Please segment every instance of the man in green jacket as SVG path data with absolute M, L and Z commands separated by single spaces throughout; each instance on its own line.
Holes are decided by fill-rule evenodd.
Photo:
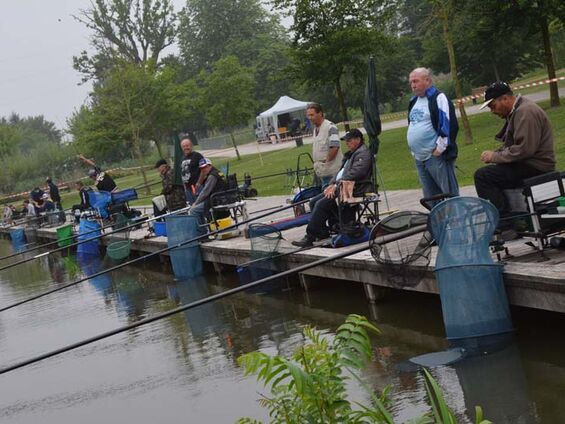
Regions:
M 475 185 L 478 196 L 491 202 L 499 211 L 501 219 L 510 216 L 510 211 L 503 190 L 517 188 L 523 185 L 523 180 L 532 177 L 549 172 L 554 170 L 556 162 L 551 124 L 545 112 L 534 102 L 523 97 L 515 96 L 507 83 L 498 81 L 490 85 L 485 92 L 485 101 L 481 108 L 488 106 L 493 114 L 505 119 L 505 125 L 494 138 L 504 144 L 494 151 L 488 150 L 481 153 L 481 161 L 489 165 L 477 170 L 474 175 Z

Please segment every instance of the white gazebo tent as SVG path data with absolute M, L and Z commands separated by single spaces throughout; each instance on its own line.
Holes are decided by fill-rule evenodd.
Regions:
M 281 96 L 278 100 L 272 107 L 259 114 L 256 119 L 257 125 L 256 134 L 258 139 L 268 139 L 270 135 L 274 134 L 278 138 L 285 133 L 289 123 L 295 119 L 299 119 L 304 124 L 306 116 L 305 112 L 309 102 L 299 101 L 287 96 Z

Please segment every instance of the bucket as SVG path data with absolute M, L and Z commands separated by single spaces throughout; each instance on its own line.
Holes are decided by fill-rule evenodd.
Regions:
M 12 243 L 13 248 L 17 251 L 21 251 L 25 249 L 26 244 L 26 240 L 25 231 L 23 228 L 17 228 L 10 231 L 10 235 Z
M 23 228 L 16 228 L 18 229 L 13 229 L 10 233 L 10 235 L 11 239 L 14 244 L 26 244 L 25 231 Z
M 106 252 L 107 254 L 112 260 L 119 261 L 126 259 L 130 255 L 131 241 L 129 240 L 122 240 L 120 241 L 114 242 L 108 245 Z
M 57 243 L 59 247 L 64 247 L 68 246 L 73 243 L 73 225 L 67 225 L 56 229 L 56 231 L 58 243 Z
M 202 274 L 203 268 L 199 242 L 195 241 L 186 245 L 169 251 L 174 274 L 177 279 L 192 278 Z M 183 215 L 177 216 L 170 216 L 166 218 L 166 229 L 168 240 L 168 246 L 171 247 L 188 240 L 195 238 L 199 236 L 198 225 L 198 220 L 197 216 Z
M 85 219 L 80 220 L 79 230 L 78 241 L 81 242 L 77 247 L 77 253 L 94 254 L 99 254 L 99 238 L 95 238 L 101 235 L 100 229 L 100 225 L 97 221 L 93 221 Z
M 162 236 L 167 237 L 166 222 L 155 222 L 154 225 L 154 232 L 155 236 Z

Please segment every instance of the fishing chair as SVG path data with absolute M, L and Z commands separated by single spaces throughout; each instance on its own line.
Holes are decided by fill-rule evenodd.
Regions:
M 233 225 L 237 225 L 242 221 L 248 220 L 248 215 L 246 207 L 246 203 L 238 186 L 236 174 L 231 174 L 227 176 L 227 190 L 214 193 L 210 197 L 210 212 L 209 223 L 212 230 L 221 229 Z M 227 238 L 239 235 L 239 230 L 232 232 L 223 234 L 222 238 Z
M 346 182 L 338 185 L 338 198 L 339 224 L 340 228 L 345 224 L 342 222 L 341 213 L 342 209 L 345 205 L 354 208 L 355 218 L 354 222 L 360 225 L 368 227 L 372 227 L 379 222 L 379 205 L 380 197 L 378 193 L 378 186 L 376 180 L 376 172 L 374 160 L 371 169 L 371 186 L 369 190 L 364 193 L 361 197 L 353 197 L 354 187 L 354 183 L 350 183 Z
M 527 231 L 519 231 L 520 236 L 533 238 L 536 242 L 535 248 L 541 252 L 548 246 L 548 238 L 553 235 L 561 233 L 565 231 L 565 213 L 560 212 L 560 202 L 565 201 L 565 190 L 563 181 L 565 173 L 555 171 L 530 178 L 524 180 L 523 193 L 529 218 L 525 223 L 528 227 Z
M 129 220 L 134 220 L 140 216 L 141 216 L 141 212 L 129 207 L 129 201 L 136 200 L 138 196 L 136 190 L 132 188 L 113 193 L 104 191 L 89 191 L 88 193 L 91 210 L 86 213 L 101 220 L 106 220 L 112 222 L 116 221 L 116 217 L 124 216 Z

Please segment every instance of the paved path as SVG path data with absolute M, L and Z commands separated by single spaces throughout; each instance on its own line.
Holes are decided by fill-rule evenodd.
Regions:
M 296 146 L 295 141 L 288 141 L 275 144 L 265 143 L 260 144 L 256 143 L 250 143 L 238 146 L 239 151 L 241 155 L 245 155 L 261 153 L 292 148 Z M 235 151 L 232 147 L 224 149 L 218 149 L 206 150 L 200 151 L 204 156 L 212 158 L 215 157 L 236 157 Z M 382 124 L 382 131 L 406 127 L 408 123 L 406 119 L 399 120 L 388 122 Z M 549 90 L 528 94 L 523 96 L 537 102 L 544 100 L 549 99 Z M 465 108 L 468 115 L 472 115 L 480 113 L 487 113 L 490 109 L 479 110 L 480 104 L 470 106 Z M 311 137 L 303 138 L 304 144 L 312 144 Z M 561 88 L 559 92 L 560 96 L 565 96 L 565 88 Z M 456 115 L 460 116 L 458 110 Z

